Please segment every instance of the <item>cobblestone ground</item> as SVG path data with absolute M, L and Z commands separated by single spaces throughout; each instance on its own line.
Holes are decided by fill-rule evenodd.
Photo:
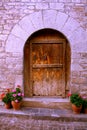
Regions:
M 22 109 L 18 111 L 14 111 L 13 109 L 9 110 L 3 109 L 5 108 L 0 108 L 0 130 L 87 130 L 87 115 L 85 114 L 75 114 L 70 110 L 51 109 L 37 108 L 22 108 Z

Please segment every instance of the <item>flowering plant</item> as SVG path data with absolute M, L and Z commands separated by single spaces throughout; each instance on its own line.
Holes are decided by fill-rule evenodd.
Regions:
M 10 103 L 11 101 L 11 93 L 9 88 L 4 91 L 6 92 L 4 92 L 0 95 L 0 99 L 6 104 Z
M 87 96 L 82 96 L 83 102 L 83 108 L 87 108 Z
M 24 94 L 23 94 L 21 89 L 19 85 L 15 88 L 17 89 L 12 90 L 11 95 L 11 101 L 19 102 L 22 101 L 22 100 L 24 96 Z
M 71 103 L 76 105 L 78 107 L 81 105 L 83 105 L 83 100 L 81 96 L 79 95 L 81 94 L 75 93 L 71 94 L 68 94 L 69 98 L 70 96 L 70 101 Z

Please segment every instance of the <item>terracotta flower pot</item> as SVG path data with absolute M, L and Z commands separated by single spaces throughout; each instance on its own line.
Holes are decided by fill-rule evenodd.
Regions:
M 84 113 L 87 114 L 87 108 L 84 108 Z
M 78 107 L 74 104 L 72 104 L 72 109 L 74 113 L 79 114 L 80 113 L 82 109 L 82 105 L 79 107 Z
M 21 106 L 21 102 L 17 102 L 13 101 L 11 103 L 14 110 L 19 110 Z
M 7 104 L 5 104 L 5 108 L 8 109 L 12 108 L 12 106 L 10 102 Z

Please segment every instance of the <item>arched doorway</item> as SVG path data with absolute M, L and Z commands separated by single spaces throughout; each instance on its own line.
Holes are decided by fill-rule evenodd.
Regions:
M 66 94 L 69 88 L 68 86 L 69 78 L 70 60 L 70 48 L 67 39 L 59 32 L 55 30 L 51 29 L 42 29 L 44 30 L 40 30 L 31 35 L 31 36 L 27 41 L 24 48 L 24 87 L 25 97 L 30 97 L 35 96 L 42 97 L 40 96 L 51 97 L 66 97 Z

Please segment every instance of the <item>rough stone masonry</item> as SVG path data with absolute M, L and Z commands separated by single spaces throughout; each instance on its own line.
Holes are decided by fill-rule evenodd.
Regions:
M 23 48 L 26 41 L 32 33 L 39 30 L 40 29 L 45 28 L 49 28 L 56 29 L 65 35 L 69 42 L 71 47 L 71 66 L 70 85 L 70 89 L 77 92 L 79 91 L 85 93 L 83 92 L 87 92 L 87 0 L 1 0 L 0 3 L 0 92 L 4 91 L 4 89 L 9 87 L 12 88 L 17 84 L 21 84 L 24 88 L 23 83 Z M 43 19 L 38 20 L 39 17 Z M 27 26 L 27 23 L 31 23 L 29 24 Z
M 24 90 L 23 81 L 23 49 L 26 42 L 29 37 L 35 32 L 42 29 L 47 28 L 56 29 L 56 30 L 61 32 L 67 39 L 70 45 L 71 49 L 71 54 L 70 77 L 70 90 L 74 92 L 80 92 L 87 93 L 87 0 L 0 0 L 0 93 L 6 89 L 7 88 L 13 88 L 18 84 L 20 84 Z M 0 112 L 0 129 L 3 130 L 9 129 L 10 130 L 14 129 L 26 130 L 30 129 L 31 130 L 81 130 L 87 130 L 87 121 L 86 116 L 82 115 L 78 115 L 77 117 L 73 115 L 71 116 L 66 114 L 67 117 L 63 119 L 59 117 L 57 117 L 56 116 L 54 111 L 53 113 L 53 117 L 51 116 L 50 115 L 47 119 L 47 114 L 49 114 L 48 110 L 42 110 L 46 113 L 38 113 L 39 109 L 35 110 L 34 109 L 34 114 L 31 109 L 27 110 L 27 113 L 22 110 L 21 114 L 18 110 L 18 114 L 12 110 L 11 111 L 7 110 L 7 113 L 3 108 L 3 113 L 1 109 Z M 56 112 L 57 116 L 59 116 L 57 109 Z M 63 112 L 58 111 L 60 115 L 60 113 L 64 114 Z M 72 121 L 73 117 L 74 116 L 74 120 Z M 52 114 L 52 112 L 49 113 Z

